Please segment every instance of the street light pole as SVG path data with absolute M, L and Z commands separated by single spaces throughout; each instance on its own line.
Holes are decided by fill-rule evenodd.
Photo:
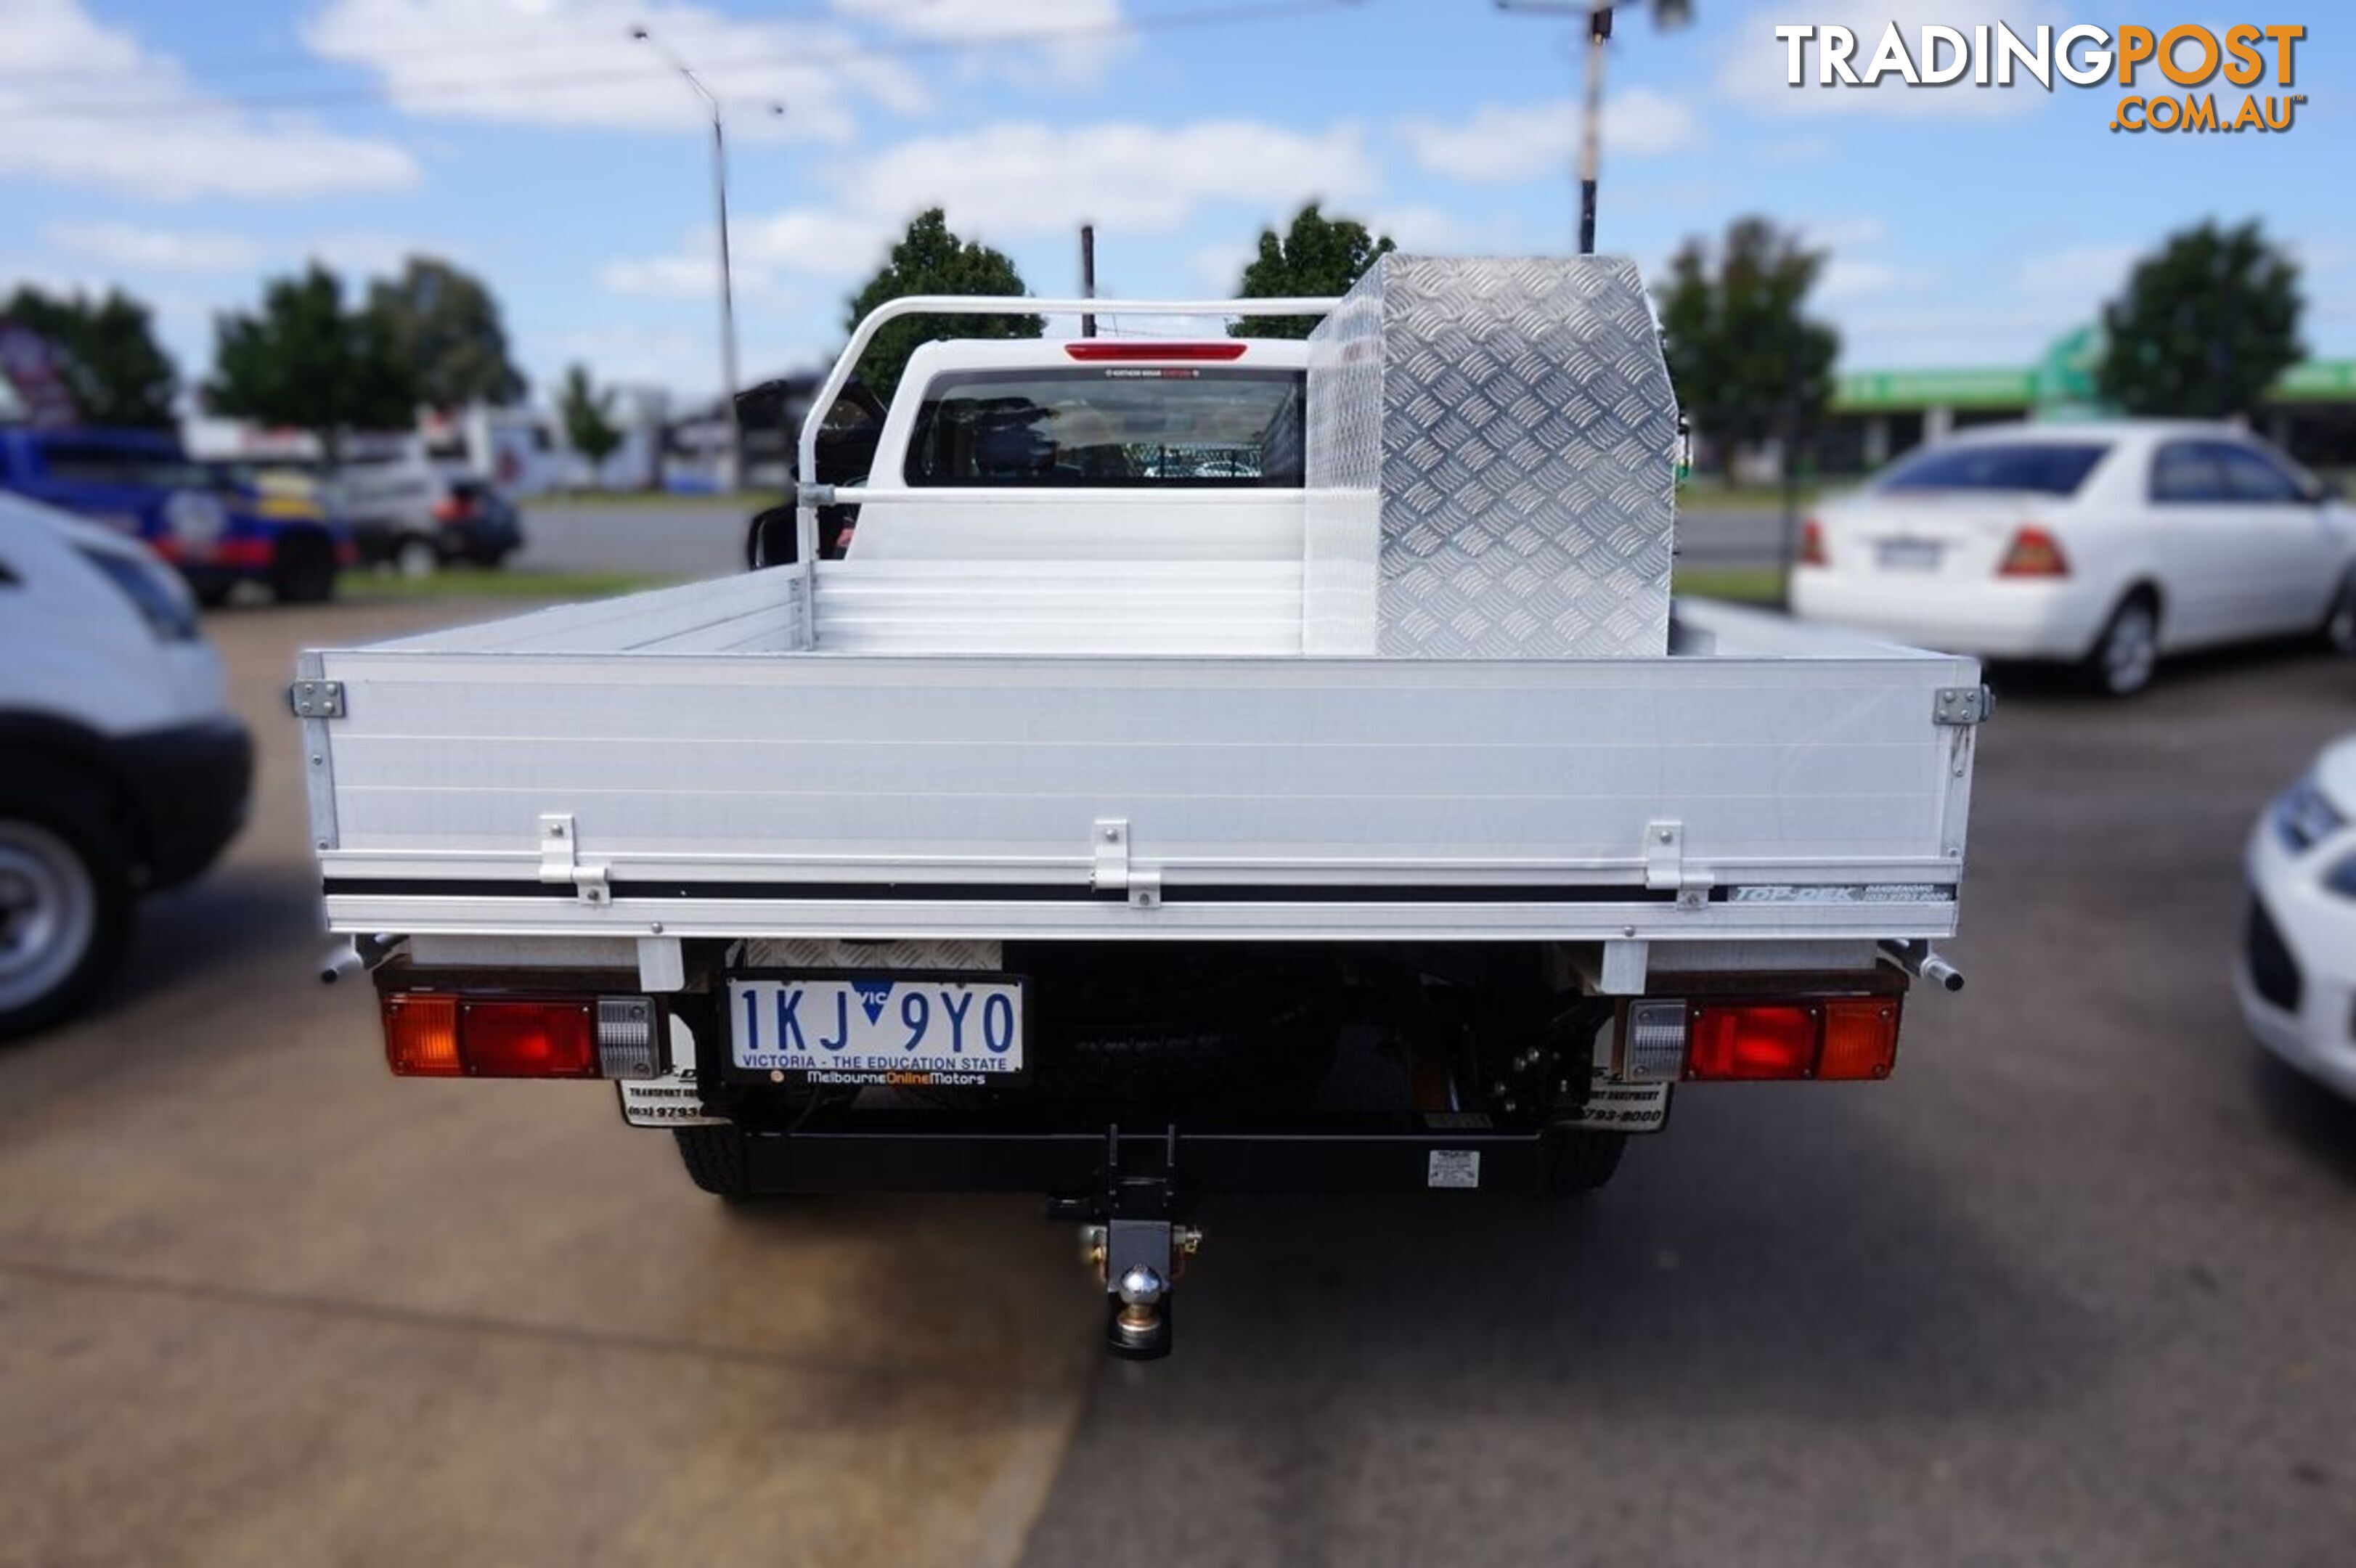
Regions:
M 738 379 L 736 334 L 734 314 L 726 189 L 726 155 L 722 104 L 692 70 L 641 25 L 632 28 L 631 37 L 648 45 L 684 79 L 709 109 L 712 129 L 713 193 L 717 219 L 722 373 L 721 400 L 726 421 L 726 436 L 717 477 L 720 489 L 733 491 L 740 485 L 744 440 L 735 405 Z M 773 106 L 773 112 L 783 112 L 781 106 Z

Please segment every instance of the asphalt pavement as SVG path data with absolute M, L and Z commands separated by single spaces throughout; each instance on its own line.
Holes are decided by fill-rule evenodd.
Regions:
M 294 648 L 498 612 L 477 603 L 238 610 L 209 618 L 265 752 L 255 822 L 208 880 L 151 901 L 122 981 L 98 1014 L 0 1058 L 0 1563 L 1513 1563 L 2344 1564 L 2356 1536 L 2356 1113 L 2267 1065 L 2244 1037 L 2225 979 L 2240 917 L 2239 851 L 2252 817 L 2327 737 L 2356 727 L 2356 669 L 2281 651 L 2200 661 L 2127 706 L 2000 673 L 2007 698 L 1984 737 L 1957 997 L 1917 994 L 1890 1083 L 1691 1089 L 1605 1195 L 1567 1206 L 1458 1193 L 1411 1200 L 1217 1201 L 1179 1308 L 1179 1355 L 1143 1369 L 1098 1360 L 1097 1306 L 1062 1232 L 1023 1200 L 869 1199 L 734 1212 L 689 1189 L 664 1138 L 623 1129 L 602 1086 L 393 1082 L 383 1073 L 368 994 L 311 978 L 320 944 L 293 729 L 280 706 Z
M 713 499 L 656 496 L 645 499 L 545 497 L 530 500 L 524 507 L 525 546 L 509 563 L 519 571 L 639 574 L 653 577 L 700 578 L 743 570 L 745 540 L 752 507 Z

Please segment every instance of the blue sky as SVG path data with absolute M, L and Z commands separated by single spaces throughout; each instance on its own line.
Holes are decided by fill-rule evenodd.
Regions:
M 1078 221 L 1097 221 L 1103 289 L 1143 295 L 1227 293 L 1259 226 L 1317 197 L 1425 251 L 1562 251 L 1571 237 L 1572 27 L 1468 0 L 0 0 L 0 185 L 16 219 L 0 232 L 0 283 L 124 286 L 150 300 L 185 374 L 208 367 L 213 311 L 252 300 L 262 277 L 316 255 L 354 276 L 390 269 L 411 250 L 446 255 L 489 279 L 536 384 L 583 359 L 599 377 L 706 393 L 717 383 L 708 150 L 698 102 L 627 30 L 642 22 L 697 68 L 728 103 L 742 355 L 747 379 L 818 360 L 839 340 L 843 301 L 914 210 L 939 202 L 960 229 L 1012 252 L 1036 293 L 1074 288 Z M 1697 26 L 1667 35 L 1625 13 L 1612 51 L 1601 240 L 1656 277 L 1676 242 L 1755 211 L 1803 228 L 1834 255 L 1816 308 L 1843 330 L 1845 368 L 2022 363 L 2094 312 L 2136 251 L 2201 217 L 2259 218 L 2307 263 L 2310 348 L 2356 356 L 2356 211 L 2347 200 L 2347 31 L 2324 21 L 2298 51 L 2301 122 L 2288 134 L 2189 137 L 2112 133 L 2116 89 L 1791 91 L 1777 22 L 1943 24 L 2238 21 L 2125 0 L 2096 13 L 2057 0 L 1696 0 Z

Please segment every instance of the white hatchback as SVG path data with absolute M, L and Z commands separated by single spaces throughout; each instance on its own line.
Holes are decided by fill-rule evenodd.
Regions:
M 2254 828 L 2245 858 L 2251 894 L 2235 982 L 2245 1020 L 2255 1038 L 2292 1065 L 2351 1099 L 2356 1099 L 2356 734 L 2325 748 L 2311 772 L 2269 807 Z
M 2100 689 L 2123 696 L 2147 686 L 2160 656 L 2219 643 L 2313 633 L 2342 652 L 2356 652 L 2356 512 L 2274 448 L 2231 426 L 2205 421 L 2122 421 L 1985 426 L 1909 454 L 1860 492 L 1826 504 L 1805 524 L 1791 593 L 1794 613 L 1939 649 L 1997 657 L 2081 663 Z

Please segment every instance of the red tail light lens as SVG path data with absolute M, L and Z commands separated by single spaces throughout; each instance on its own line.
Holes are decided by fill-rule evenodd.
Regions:
M 396 1075 L 539 1078 L 593 1078 L 600 1075 L 595 1003 L 579 998 L 530 998 L 472 1001 L 439 994 L 397 993 L 385 997 L 382 1007 L 388 1063 Z
M 1066 343 L 1066 356 L 1080 362 L 1160 361 L 1234 361 L 1243 357 L 1248 346 L 1241 342 L 1152 342 L 1080 339 Z
M 1697 1004 L 1691 1008 L 1687 1071 L 1689 1078 L 1707 1080 L 1768 1080 L 1804 1078 L 1813 1072 L 1820 1042 L 1821 1015 L 1815 1007 L 1789 1004 Z
M 1890 997 L 1834 1000 L 1824 1005 L 1823 1042 L 1815 1076 L 1822 1080 L 1877 1080 L 1888 1077 L 1894 1062 L 1900 1019 L 1900 998 Z
M 469 520 L 476 513 L 476 503 L 472 498 L 464 496 L 450 496 L 435 502 L 432 513 L 438 521 L 446 525 Z
M 594 1005 L 585 1001 L 535 1001 L 462 1002 L 460 1006 L 460 1045 L 470 1075 L 480 1077 L 596 1077 L 598 1071 Z
M 1804 520 L 1797 562 L 1804 566 L 1821 568 L 1830 566 L 1823 526 L 1814 517 Z
M 2068 562 L 2056 539 L 2046 530 L 2036 525 L 2026 525 L 2017 529 L 1999 565 L 1998 575 L 2006 577 L 2058 578 L 2069 575 Z
M 382 1013 L 388 1064 L 395 1075 L 458 1076 L 466 1072 L 458 1049 L 455 998 L 444 995 L 396 995 L 384 997 Z
M 1690 1080 L 1755 1081 L 1809 1079 L 1838 1081 L 1876 1080 L 1887 1077 L 1893 1067 L 1901 1011 L 1901 997 L 1893 994 L 1807 999 L 1694 1001 L 1688 1009 L 1683 1076 Z

